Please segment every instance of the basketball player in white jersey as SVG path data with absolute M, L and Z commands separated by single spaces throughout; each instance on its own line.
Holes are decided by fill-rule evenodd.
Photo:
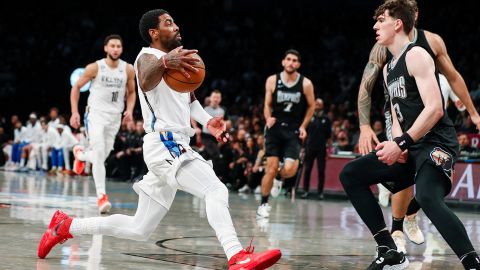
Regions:
M 125 121 L 132 120 L 132 114 L 136 99 L 134 73 L 133 66 L 120 59 L 123 49 L 123 39 L 118 35 L 110 35 L 105 38 L 104 47 L 106 58 L 97 61 L 86 66 L 85 71 L 71 89 L 71 112 L 70 125 L 75 128 L 80 128 L 80 117 L 78 107 L 80 88 L 84 86 L 87 82 L 92 81 L 88 103 L 84 117 L 84 121 L 89 141 L 89 148 L 84 150 L 83 146 L 77 145 L 73 150 L 75 158 L 74 167 L 74 173 L 81 174 L 84 170 L 86 160 L 92 164 L 92 172 L 95 183 L 98 200 L 98 206 L 100 213 L 106 213 L 110 210 L 111 205 L 106 194 L 105 183 L 106 171 L 104 163 L 113 147 L 115 137 L 120 127 L 122 114 L 124 110 L 125 98 L 127 103 L 125 112 L 123 113 Z
M 227 141 L 228 136 L 225 130 L 225 125 L 221 117 L 212 118 L 202 107 L 193 94 L 175 92 L 161 79 L 166 68 L 180 70 L 186 77 L 190 76 L 186 71 L 197 72 L 192 66 L 197 60 L 191 56 L 197 50 L 184 50 L 181 46 L 181 38 L 178 27 L 166 11 L 158 9 L 149 11 L 142 16 L 139 27 L 142 37 L 150 46 L 143 48 L 137 57 L 135 67 L 146 134 L 144 138 L 144 159 L 150 171 L 142 180 L 134 185 L 134 189 L 139 195 L 138 207 L 135 216 L 116 215 L 73 220 L 65 213 L 57 211 L 53 217 L 48 230 L 44 235 L 39 245 L 38 256 L 43 259 L 54 245 L 78 234 L 101 234 L 136 240 L 146 240 L 169 210 L 177 189 L 183 190 L 205 200 L 208 222 L 213 228 L 227 256 L 230 270 L 243 269 L 264 269 L 274 264 L 281 256 L 280 250 L 271 250 L 256 254 L 251 247 L 243 249 L 237 237 L 228 209 L 228 190 L 215 174 L 211 166 L 196 152 L 189 145 L 190 137 L 195 135 L 190 123 L 191 117 L 202 125 L 206 125 L 211 134 L 219 140 Z

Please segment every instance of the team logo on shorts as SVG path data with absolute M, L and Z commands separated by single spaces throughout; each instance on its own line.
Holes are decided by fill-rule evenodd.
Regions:
M 453 160 L 451 154 L 439 147 L 435 147 L 430 154 L 431 159 L 437 166 L 441 166 L 447 175 L 450 177 L 452 173 Z

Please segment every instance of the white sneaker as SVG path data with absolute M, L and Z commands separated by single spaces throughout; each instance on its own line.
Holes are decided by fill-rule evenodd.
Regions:
M 255 188 L 254 193 L 255 194 L 261 194 L 261 185 L 259 185 Z
M 418 223 L 417 214 L 415 214 L 410 216 L 406 216 L 404 220 L 404 228 L 405 233 L 409 240 L 419 245 L 425 242 L 425 239 L 423 234 L 418 225 Z
M 271 209 L 271 208 L 267 202 L 266 204 L 262 204 L 258 207 L 257 212 L 257 218 L 267 218 L 269 217 L 269 213 Z
M 397 251 L 400 252 L 404 252 L 402 253 L 406 254 L 406 242 L 404 234 L 402 231 L 397 230 L 392 233 L 392 237 L 397 247 Z
M 248 193 L 250 190 L 249 186 L 245 184 L 245 185 L 237 191 L 240 193 Z
M 281 191 L 283 183 L 283 181 L 276 179 L 274 179 L 273 185 L 271 191 L 270 190 L 270 195 L 273 197 L 278 197 Z
M 390 191 L 381 184 L 377 184 L 379 192 L 378 198 L 379 200 L 379 204 L 383 207 L 388 207 L 389 203 Z

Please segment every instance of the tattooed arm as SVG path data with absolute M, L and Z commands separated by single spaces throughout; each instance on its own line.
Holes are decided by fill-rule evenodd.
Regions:
M 198 72 L 198 70 L 192 66 L 195 63 L 200 61 L 199 59 L 191 56 L 190 55 L 197 52 L 197 50 L 183 50 L 180 46 L 158 59 L 155 55 L 145 53 L 140 56 L 137 62 L 139 84 L 143 92 L 147 92 L 156 87 L 161 81 L 165 69 L 176 69 L 182 72 L 185 77 L 189 78 L 190 76 L 187 71 L 188 70 L 192 72 Z
M 360 85 L 357 104 L 358 104 L 358 109 L 360 129 L 359 150 L 361 154 L 366 154 L 373 150 L 372 141 L 378 144 L 378 140 L 370 125 L 371 95 L 374 86 L 377 78 L 386 62 L 387 52 L 386 48 L 376 43 L 370 53 L 369 60 L 365 68 Z

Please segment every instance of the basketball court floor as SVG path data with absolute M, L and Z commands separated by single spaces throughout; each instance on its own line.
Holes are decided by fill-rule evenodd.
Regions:
M 147 242 L 118 239 L 107 236 L 79 236 L 55 247 L 46 259 L 37 259 L 37 244 L 47 226 L 54 211 L 60 209 L 76 217 L 89 217 L 98 215 L 97 211 L 93 180 L 87 177 L 54 176 L 8 172 L 1 171 L 0 176 L 0 269 L 34 269 L 41 270 L 76 269 L 227 269 L 226 259 L 213 231 L 207 222 L 204 202 L 180 191 L 170 211 Z M 365 269 L 373 260 L 375 248 L 374 241 L 348 201 L 340 200 L 293 200 L 282 197 L 272 200 L 271 220 L 256 221 L 255 214 L 259 199 L 252 194 L 241 196 L 235 193 L 230 193 L 230 209 L 241 243 L 247 246 L 252 238 L 256 251 L 279 247 L 284 256 L 272 269 Z M 420 224 L 426 238 L 426 243 L 422 245 L 408 244 L 407 249 L 411 263 L 409 269 L 463 269 L 457 258 L 425 216 L 421 214 Z M 117 213 L 133 215 L 136 209 L 137 197 L 131 187 L 131 183 L 107 182 L 107 191 L 113 206 L 113 214 Z M 480 251 L 480 221 L 477 213 L 455 210 L 464 223 L 476 249 Z M 386 218 L 391 215 L 389 209 L 384 209 Z

